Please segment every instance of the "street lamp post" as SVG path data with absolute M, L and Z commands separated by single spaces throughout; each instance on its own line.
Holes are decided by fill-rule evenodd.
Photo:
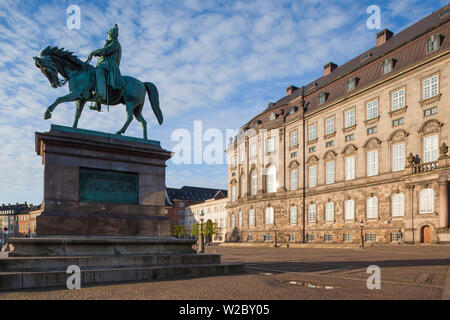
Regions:
M 274 247 L 277 248 L 277 232 L 278 228 L 275 224 L 274 226 L 275 238 Z
M 363 231 L 364 223 L 362 219 L 360 223 L 361 232 L 361 236 L 360 239 L 361 237 L 360 246 L 362 248 L 364 248 L 364 238 Z
M 203 226 L 203 218 L 204 214 L 203 210 L 201 210 L 200 217 L 200 223 L 201 221 L 200 230 L 200 238 L 199 249 L 199 253 L 204 253 L 204 243 Z

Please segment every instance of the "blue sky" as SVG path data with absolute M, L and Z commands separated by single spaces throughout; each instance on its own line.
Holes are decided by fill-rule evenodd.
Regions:
M 218 128 L 225 134 L 225 130 L 238 128 L 249 119 L 266 108 L 269 102 L 276 101 L 285 94 L 285 89 L 291 85 L 301 86 L 321 76 L 323 65 L 330 61 L 340 65 L 373 46 L 377 30 L 369 30 L 365 25 L 369 16 L 366 12 L 368 5 L 378 5 L 381 10 L 381 28 L 388 28 L 396 33 L 423 17 L 447 4 L 447 0 L 338 1 L 298 0 L 247 0 L 75 1 L 40 1 L 0 0 L 0 203 L 30 202 L 41 203 L 43 167 L 34 150 L 34 131 L 48 131 L 51 123 L 70 126 L 74 116 L 74 103 L 61 104 L 54 112 L 51 120 L 43 120 L 44 110 L 59 96 L 67 94 L 67 87 L 52 89 L 47 80 L 34 65 L 32 57 L 48 45 L 59 45 L 74 52 L 85 61 L 89 52 L 103 46 L 107 30 L 117 22 L 122 50 L 121 73 L 155 83 L 159 89 L 161 107 L 165 117 L 163 126 L 158 125 L 147 101 L 143 112 L 149 123 L 149 138 L 161 141 L 163 147 L 171 151 L 175 144 L 170 138 L 174 129 L 185 128 L 192 132 L 195 120 L 203 121 L 203 129 Z M 167 186 L 174 187 L 189 185 L 226 189 L 227 174 L 226 165 L 176 165 L 169 160 L 167 170 Z M 80 128 L 111 132 L 118 131 L 125 118 L 125 110 L 121 105 L 101 114 L 85 109 L 79 124 Z M 81 8 L 81 30 L 69 30 L 66 25 L 68 6 L 76 4 Z M 126 135 L 141 137 L 141 127 L 133 120 Z

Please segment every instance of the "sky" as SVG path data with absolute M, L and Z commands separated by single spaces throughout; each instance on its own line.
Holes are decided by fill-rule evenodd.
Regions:
M 47 132 L 52 124 L 71 126 L 74 118 L 75 103 L 65 103 L 57 106 L 51 120 L 44 120 L 43 115 L 47 107 L 58 97 L 68 94 L 68 86 L 53 89 L 46 78 L 34 64 L 32 56 L 39 56 L 42 49 L 49 45 L 55 45 L 72 51 L 84 61 L 90 52 L 103 47 L 107 32 L 116 22 L 119 26 L 119 40 L 122 46 L 121 73 L 158 86 L 164 123 L 159 126 L 147 99 L 143 113 L 149 124 L 149 139 L 161 141 L 162 148 L 173 150 L 177 144 L 171 136 L 178 129 L 185 129 L 193 135 L 195 121 L 201 121 L 203 132 L 210 128 L 219 129 L 223 134 L 223 145 L 226 146 L 226 129 L 237 129 L 250 119 L 284 96 L 288 86 L 293 85 L 299 87 L 321 77 L 324 65 L 330 61 L 340 65 L 374 46 L 377 29 L 368 29 L 366 22 L 370 16 L 366 9 L 371 5 L 378 5 L 381 11 L 381 29 L 387 28 L 396 33 L 447 4 L 447 0 L 336 1 L 304 0 L 160 0 L 134 1 L 130 0 L 64 1 L 0 0 L 0 203 L 41 203 L 43 191 L 43 165 L 35 150 L 35 132 Z M 166 174 L 166 186 L 179 187 L 185 185 L 227 189 L 227 164 L 178 164 L 169 159 Z M 85 108 L 79 123 L 79 128 L 114 133 L 120 129 L 126 117 L 124 105 L 118 105 L 99 113 Z M 68 29 L 67 21 L 71 14 L 66 12 L 70 4 L 80 7 L 80 29 Z M 141 125 L 134 120 L 125 135 L 142 138 Z M 209 142 L 196 141 L 205 147 Z

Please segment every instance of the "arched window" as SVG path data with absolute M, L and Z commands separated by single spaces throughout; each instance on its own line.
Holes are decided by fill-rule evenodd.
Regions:
M 244 197 L 245 195 L 245 176 L 243 175 L 241 175 L 240 184 L 240 197 Z
M 297 168 L 290 170 L 291 186 L 291 190 L 297 190 L 298 186 L 298 170 Z
M 256 169 L 251 172 L 251 195 L 255 195 L 257 194 L 258 180 L 258 176 L 257 171 Z
M 236 186 L 235 184 L 231 186 L 232 193 L 231 195 L 232 201 L 236 201 L 237 199 L 237 193 L 236 195 L 237 191 Z
M 370 197 L 369 199 L 368 197 L 366 204 L 366 208 L 367 218 L 369 219 L 378 217 L 378 201 L 377 197 Z
M 231 227 L 234 228 L 236 227 L 236 218 L 234 213 L 232 213 L 231 216 Z
M 249 210 L 249 225 L 251 226 L 255 226 L 256 222 L 255 224 L 255 208 L 254 210 L 253 208 Z
M 295 224 L 297 223 L 298 218 L 297 207 L 295 206 L 291 206 L 290 209 L 290 223 Z
M 314 204 L 310 204 L 308 207 L 308 222 L 316 222 L 317 220 L 317 216 L 316 205 Z
M 242 212 L 240 209 L 239 214 L 238 220 L 239 218 L 238 224 L 241 229 L 243 225 L 243 217 Z
M 420 212 L 421 214 L 432 213 L 434 212 L 434 193 L 433 189 L 429 188 L 425 189 L 423 189 L 420 193 Z
M 391 201 L 392 215 L 393 217 L 397 217 L 404 216 L 404 194 L 402 193 L 397 193 L 392 196 Z
M 330 201 L 331 202 L 326 202 L 325 207 L 325 220 L 328 221 L 334 221 L 334 203 Z
M 276 192 L 277 187 L 276 174 L 276 170 L 275 166 L 272 165 L 267 168 L 266 183 L 266 191 L 267 193 L 271 193 Z
M 266 208 L 265 209 L 265 224 L 273 224 L 274 222 L 274 208 L 272 207 L 268 207 Z

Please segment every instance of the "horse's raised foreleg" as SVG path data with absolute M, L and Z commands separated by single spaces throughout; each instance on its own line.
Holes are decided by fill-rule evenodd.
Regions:
M 79 96 L 74 93 L 68 93 L 70 94 L 60 97 L 58 97 L 53 104 L 49 106 L 44 114 L 44 119 L 46 119 L 46 120 L 51 118 L 51 114 L 56 107 L 57 106 L 62 103 L 75 101 L 78 97 Z
M 133 118 L 133 105 L 132 103 L 128 103 L 126 104 L 127 118 L 125 123 L 123 126 L 116 134 L 120 134 L 118 135 L 124 134 L 127 129 Z
M 86 100 L 77 100 L 76 102 L 76 106 L 75 119 L 72 127 L 75 128 L 77 128 L 79 119 L 83 110 L 84 106 L 86 102 Z

